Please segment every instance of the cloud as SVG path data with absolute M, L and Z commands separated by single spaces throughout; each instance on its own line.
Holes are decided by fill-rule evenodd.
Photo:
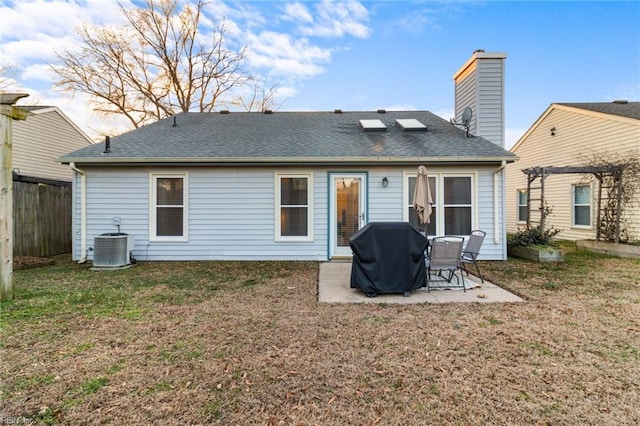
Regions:
M 337 2 L 329 0 L 324 0 L 315 6 L 316 18 L 312 18 L 305 6 L 299 4 L 292 9 L 299 13 L 298 17 L 305 17 L 304 21 L 299 23 L 298 29 L 304 36 L 310 36 L 332 38 L 337 38 L 347 36 L 352 36 L 358 38 L 367 38 L 371 35 L 371 30 L 367 25 L 369 18 L 368 10 L 359 2 L 355 1 Z M 288 15 L 290 19 L 292 15 Z
M 313 23 L 313 18 L 307 7 L 300 3 L 288 3 L 285 7 L 285 14 L 283 17 L 283 19 L 296 22 L 307 23 Z
M 433 111 L 431 112 L 434 114 L 444 119 L 445 120 L 449 121 L 450 119 L 455 117 L 455 112 L 453 108 L 450 108 L 446 109 L 441 109 Z
M 30 65 L 24 68 L 20 77 L 25 80 L 40 80 L 46 82 L 52 82 L 57 79 L 57 75 L 53 71 L 49 65 L 40 63 L 36 64 Z
M 24 67 L 31 62 L 49 62 L 55 60 L 55 51 L 60 51 L 73 45 L 76 39 L 75 28 L 82 24 L 90 23 L 99 24 L 121 22 L 122 18 L 116 2 L 97 0 L 74 1 L 56 0 L 49 1 L 41 0 L 7 1 L 0 9 L 0 27 L 2 31 L 2 48 L 0 52 L 0 62 L 18 67 Z
M 259 34 L 249 34 L 248 39 L 248 48 L 247 57 L 253 67 L 267 69 L 270 75 L 288 76 L 293 78 L 310 77 L 323 72 L 323 68 L 318 64 L 330 62 L 331 56 L 331 50 L 312 45 L 308 39 L 295 39 L 286 34 L 269 31 L 264 31 Z
M 247 67 L 251 74 L 264 77 L 269 85 L 278 85 L 277 98 L 285 100 L 296 95 L 303 81 L 325 72 L 334 52 L 344 48 L 338 43 L 320 45 L 317 40 L 321 38 L 365 38 L 370 36 L 369 13 L 360 2 L 352 0 L 337 2 L 327 0 L 307 3 L 300 1 L 280 4 L 276 7 L 262 3 L 229 2 L 222 0 L 210 0 L 205 6 L 204 26 L 205 32 L 224 19 L 227 31 L 225 39 L 226 46 L 247 46 Z M 0 27 L 2 31 L 2 44 L 0 48 L 0 62 L 16 69 L 16 85 L 31 95 L 23 104 L 37 104 L 56 105 L 91 136 L 95 138 L 101 133 L 117 134 L 130 128 L 128 122 L 118 118 L 108 119 L 91 113 L 90 98 L 82 93 L 73 94 L 56 92 L 51 86 L 56 77 L 47 65 L 56 62 L 56 53 L 79 45 L 75 28 L 84 24 L 106 25 L 120 24 L 124 22 L 118 3 L 122 3 L 126 9 L 133 8 L 133 0 L 118 2 L 106 0 L 5 0 L 0 7 Z
M 415 35 L 419 35 L 425 29 L 435 29 L 439 28 L 434 17 L 433 18 L 434 12 L 427 9 L 426 9 L 404 16 L 399 19 L 399 26 L 402 28 Z

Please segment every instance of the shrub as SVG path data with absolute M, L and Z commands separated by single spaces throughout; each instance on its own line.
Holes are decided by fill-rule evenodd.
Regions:
M 541 231 L 539 226 L 528 228 L 529 229 L 519 230 L 517 233 L 508 235 L 508 245 L 513 246 L 554 246 L 553 238 L 562 231 L 553 227 Z

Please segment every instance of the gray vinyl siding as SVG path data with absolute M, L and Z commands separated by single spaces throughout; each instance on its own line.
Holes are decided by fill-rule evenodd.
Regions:
M 470 107 L 473 112 L 469 130 L 470 134 L 477 135 L 477 78 L 476 71 L 473 71 L 466 76 L 455 85 L 455 97 L 456 101 L 455 106 L 455 115 L 458 121 L 460 121 L 464 110 L 466 107 Z
M 87 248 L 93 247 L 94 236 L 119 230 L 113 224 L 113 217 L 119 217 L 121 224 L 119 231 L 135 236 L 134 256 L 139 260 L 328 260 L 329 200 L 329 176 L 331 172 L 367 172 L 367 207 L 368 221 L 402 221 L 404 212 L 403 191 L 407 191 L 402 174 L 414 169 L 382 167 L 368 169 L 356 168 L 300 168 L 292 169 L 208 167 L 204 168 L 141 169 L 135 168 L 83 168 L 87 175 Z M 149 217 L 150 173 L 169 172 L 177 173 L 187 172 L 189 181 L 188 193 L 189 237 L 187 242 L 149 242 Z M 274 180 L 276 172 L 313 173 L 313 242 L 289 242 L 275 241 L 275 230 Z M 477 214 L 478 228 L 486 231 L 487 235 L 480 259 L 500 260 L 505 258 L 502 238 L 495 239 L 493 169 L 485 168 L 477 172 Z M 74 181 L 74 236 L 73 259 L 80 260 L 80 176 Z M 386 188 L 382 186 L 382 177 L 387 177 L 389 184 Z M 457 169 L 452 167 L 442 170 L 457 174 Z M 466 169 L 461 173 L 476 173 L 474 169 Z M 88 260 L 93 259 L 93 252 L 88 250 Z M 501 222 L 496 229 L 503 229 Z
M 504 85 L 503 72 L 504 62 L 500 59 L 484 59 L 479 62 L 477 72 L 479 81 L 477 105 L 477 130 L 476 135 L 481 136 L 501 146 L 504 146 L 503 133 L 503 121 L 504 113 L 503 109 L 504 101 Z
M 383 169 L 375 169 L 369 172 L 368 199 L 368 222 L 389 221 L 403 221 L 404 208 L 403 201 L 403 196 L 404 186 L 402 170 L 398 169 L 393 170 Z M 382 185 L 382 178 L 387 177 L 389 184 L 385 189 Z
M 503 133 L 504 123 L 504 60 L 499 58 L 493 59 L 483 58 L 476 61 L 474 69 L 456 81 L 455 90 L 456 101 L 455 110 L 456 118 L 460 120 L 465 107 L 470 107 L 473 112 L 469 130 L 471 134 L 485 138 L 500 146 L 504 147 L 504 137 Z
M 506 248 L 503 237 L 503 223 L 501 220 L 496 224 L 494 220 L 495 216 L 494 201 L 494 193 L 498 194 L 497 206 L 501 206 L 502 182 L 499 178 L 497 191 L 494 191 L 494 169 L 483 169 L 478 171 L 476 185 L 476 201 L 477 205 L 476 214 L 476 225 L 473 229 L 479 229 L 487 232 L 479 258 L 481 260 L 500 260 L 505 259 Z

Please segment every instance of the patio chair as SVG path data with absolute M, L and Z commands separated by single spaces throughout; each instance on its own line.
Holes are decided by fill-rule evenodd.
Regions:
M 484 283 L 484 281 L 478 266 L 477 259 L 486 234 L 484 231 L 478 230 L 473 230 L 470 235 L 468 239 L 467 243 L 463 250 L 462 254 L 461 263 L 462 268 L 469 276 L 469 273 L 466 267 L 466 264 L 472 264 L 474 265 L 479 278 L 480 278 L 482 283 Z
M 456 271 L 461 270 L 461 259 L 464 240 L 462 237 L 445 236 L 443 237 L 435 237 L 431 242 L 429 253 L 425 257 L 427 268 L 427 292 L 433 287 L 443 287 L 432 284 L 436 283 L 432 279 L 432 273 L 437 272 L 437 276 L 441 278 L 450 285 L 455 276 L 457 286 L 447 285 L 446 288 L 457 287 L 462 287 L 466 293 L 466 289 L 463 276 L 456 275 Z

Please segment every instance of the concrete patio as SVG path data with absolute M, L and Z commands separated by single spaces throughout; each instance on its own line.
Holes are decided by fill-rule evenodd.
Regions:
M 433 289 L 429 292 L 424 288 L 413 291 L 407 298 L 400 294 L 382 294 L 371 298 L 366 296 L 362 291 L 350 288 L 351 261 L 332 261 L 322 263 L 319 268 L 318 299 L 320 303 L 370 303 L 403 304 L 430 303 L 434 304 L 447 303 L 503 303 L 524 302 L 523 299 L 489 282 L 481 283 L 479 278 L 472 275 L 464 276 L 466 292 L 461 289 Z

